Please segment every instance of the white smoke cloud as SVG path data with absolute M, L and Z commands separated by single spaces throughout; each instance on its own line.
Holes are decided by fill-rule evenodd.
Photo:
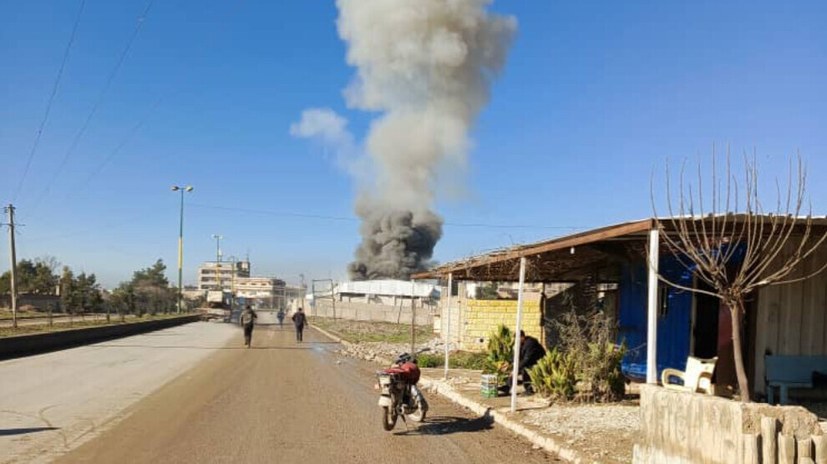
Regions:
M 491 14 L 486 10 L 493 0 L 335 0 L 340 14 L 337 23 L 339 35 L 347 44 L 347 63 L 356 68 L 356 74 L 343 93 L 349 107 L 382 113 L 372 122 L 364 143 L 357 143 L 347 128 L 347 120 L 328 109 L 308 109 L 290 130 L 294 136 L 318 138 L 337 151 L 337 157 L 359 181 L 361 191 L 356 203 L 356 213 L 364 220 L 361 226 L 362 242 L 356 252 L 356 261 L 350 265 L 351 276 L 360 279 L 383 277 L 404 278 L 428 265 L 442 230 L 442 219 L 433 211 L 440 170 L 446 166 L 465 167 L 470 144 L 469 131 L 482 108 L 488 101 L 491 81 L 501 70 L 517 27 L 516 18 Z
M 309 108 L 303 111 L 299 121 L 290 125 L 289 132 L 293 137 L 310 139 L 320 141 L 326 150 L 332 151 L 339 167 L 348 173 L 356 182 L 359 189 L 367 191 L 374 177 L 370 159 L 364 155 L 364 151 L 356 142 L 355 138 L 348 128 L 348 120 L 329 108 Z
M 464 166 L 470 142 L 468 132 L 476 117 L 489 98 L 490 82 L 501 69 L 517 26 L 515 18 L 489 14 L 486 10 L 491 0 L 336 0 L 340 14 L 337 24 L 340 36 L 348 45 L 347 62 L 357 68 L 357 74 L 344 92 L 348 105 L 353 108 L 384 112 L 372 125 L 366 143 L 368 153 L 375 163 L 378 177 L 376 183 L 379 198 L 392 210 L 427 210 L 433 206 L 435 184 L 443 165 Z

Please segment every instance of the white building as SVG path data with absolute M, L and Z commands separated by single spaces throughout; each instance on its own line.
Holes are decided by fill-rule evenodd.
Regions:
M 203 291 L 224 289 L 230 291 L 238 278 L 250 278 L 250 261 L 246 261 L 226 262 L 221 262 L 211 261 L 203 263 L 198 269 L 198 289 Z

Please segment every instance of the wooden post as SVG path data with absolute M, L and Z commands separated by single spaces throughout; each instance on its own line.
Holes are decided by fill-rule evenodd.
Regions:
M 444 379 L 448 380 L 449 362 L 450 340 L 450 324 L 452 288 L 453 282 L 452 273 L 448 273 L 448 277 L 447 298 L 446 298 L 442 316 L 445 319 L 442 324 L 444 330 L 443 339 L 445 344 L 444 353 Z
M 650 231 L 649 242 L 648 265 L 648 293 L 647 306 L 648 310 L 647 331 L 647 363 L 646 382 L 649 384 L 657 384 L 657 328 L 658 306 L 658 290 L 659 286 L 658 277 L 659 253 L 659 229 L 656 227 Z
M 827 436 L 821 435 L 823 436 L 813 436 L 812 439 L 814 445 L 815 453 L 814 458 L 816 464 L 827 464 Z
M 796 464 L 795 459 L 796 441 L 794 437 L 782 435 L 778 435 L 778 464 Z
M 801 440 L 798 440 L 797 444 L 798 464 L 814 464 L 813 458 L 812 445 L 812 441 L 809 437 Z
M 415 298 L 415 281 L 411 278 L 411 289 L 410 293 L 411 299 L 411 353 L 412 357 L 416 351 L 415 345 L 416 343 L 416 332 L 415 334 L 416 326 L 416 317 L 414 300 Z
M 520 350 L 521 341 L 520 336 L 523 311 L 523 300 L 526 265 L 526 258 L 521 256 L 520 261 L 519 276 L 518 299 L 517 306 L 516 325 L 514 335 L 515 340 L 514 347 L 512 373 L 511 398 L 510 412 L 516 412 L 517 398 L 517 389 L 519 372 Z
M 760 459 L 761 451 L 759 450 L 758 439 L 758 434 L 743 434 L 743 464 L 760 464 Z
M 763 417 L 761 421 L 762 451 L 762 464 L 775 464 L 777 461 L 777 451 L 778 447 L 777 440 L 777 424 L 776 419 L 769 417 Z

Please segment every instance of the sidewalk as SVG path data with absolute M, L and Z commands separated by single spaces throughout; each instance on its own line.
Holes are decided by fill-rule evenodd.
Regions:
M 595 463 L 617 464 L 631 461 L 632 449 L 639 419 L 639 409 L 634 402 L 606 405 L 582 405 L 548 406 L 548 402 L 537 396 L 518 396 L 516 413 L 510 413 L 510 397 L 483 398 L 480 392 L 481 371 L 451 369 L 446 381 L 443 368 L 423 368 L 420 384 L 426 391 L 439 394 L 453 402 L 482 416 L 489 415 L 495 423 L 528 440 L 537 448 L 542 448 L 570 462 L 578 464 Z M 352 343 L 317 327 L 313 328 L 348 347 Z M 383 364 L 390 364 L 390 360 L 377 357 L 374 361 Z

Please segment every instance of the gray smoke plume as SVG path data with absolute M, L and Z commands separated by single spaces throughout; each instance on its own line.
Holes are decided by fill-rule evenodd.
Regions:
M 447 167 L 464 168 L 469 145 L 468 132 L 480 110 L 488 102 L 490 83 L 502 67 L 516 28 L 516 18 L 492 14 L 486 11 L 492 0 L 337 0 L 339 36 L 347 43 L 347 62 L 356 68 L 356 75 L 344 92 L 348 107 L 382 113 L 372 123 L 363 148 L 370 160 L 372 179 L 362 189 L 355 211 L 363 221 L 361 228 L 362 242 L 349 269 L 352 279 L 366 279 L 387 277 L 404 279 L 427 266 L 442 232 L 442 219 L 432 211 L 440 170 Z M 301 131 L 304 120 L 294 130 L 301 136 L 311 136 L 313 131 Z M 327 116 L 328 128 L 345 127 Z M 330 139 L 331 132 L 318 129 L 314 131 Z M 315 110 L 317 116 L 328 110 Z

